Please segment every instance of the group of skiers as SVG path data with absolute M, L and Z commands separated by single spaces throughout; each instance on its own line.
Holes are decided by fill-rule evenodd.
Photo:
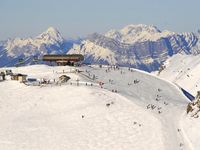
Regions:
M 140 128 L 142 125 L 143 124 L 139 124 L 135 121 L 134 120 L 133 124 L 136 125 L 138 124 L 139 126 Z
M 162 107 L 158 107 L 156 105 L 152 104 L 148 104 L 147 107 L 147 109 L 149 109 L 153 110 L 157 107 L 158 113 L 161 114 L 162 113 L 161 108 L 162 110 Z
M 105 69 L 106 73 L 107 73 L 111 71 L 112 70 L 116 71 L 114 70 L 120 70 L 119 66 L 108 66 L 106 70 Z

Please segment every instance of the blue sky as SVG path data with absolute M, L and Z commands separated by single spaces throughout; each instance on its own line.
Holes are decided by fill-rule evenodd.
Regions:
M 95 32 L 103 33 L 111 29 L 118 29 L 129 24 L 153 24 L 162 30 L 166 29 L 177 32 L 190 31 L 188 32 L 195 31 L 200 28 L 200 0 L 0 0 L 0 41 L 12 37 L 24 37 L 35 36 L 44 31 L 50 26 L 57 28 L 65 38 L 83 36 Z

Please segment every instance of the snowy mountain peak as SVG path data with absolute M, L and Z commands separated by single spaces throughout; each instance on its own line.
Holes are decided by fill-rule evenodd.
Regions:
M 41 41 L 41 39 L 46 42 L 54 43 L 55 41 L 60 42 L 64 41 L 63 40 L 62 36 L 61 35 L 58 30 L 53 27 L 49 27 L 47 30 L 38 36 L 37 35 L 36 39 L 40 39 Z
M 105 34 L 105 36 L 116 40 L 123 43 L 132 44 L 138 42 L 151 41 L 155 41 L 161 38 L 169 36 L 175 34 L 175 33 L 168 31 L 163 31 L 163 32 L 159 30 L 156 26 L 151 25 L 147 25 L 141 24 L 135 25 L 131 24 L 131 25 L 126 26 L 120 30 L 111 30 Z
M 55 44 L 55 45 L 59 45 L 60 42 L 61 44 L 64 40 L 60 33 L 59 32 L 59 31 L 52 27 L 49 27 L 47 30 L 38 36 L 34 38 L 28 38 L 24 39 L 22 38 L 8 39 L 6 44 L 5 45 L 6 49 L 9 51 L 10 51 L 17 47 L 21 48 L 25 46 L 30 46 L 31 44 L 31 46 L 39 48 L 42 44 L 50 45 Z
M 64 43 L 66 42 L 57 29 L 53 28 L 54 27 L 49 27 L 46 31 L 39 35 L 35 37 L 31 38 L 19 38 L 9 39 L 6 41 L 1 43 L 0 46 L 0 59 L 1 59 L 3 63 L 0 64 L 0 66 L 10 65 L 16 64 L 18 58 L 26 58 L 27 60 L 26 64 L 31 63 L 31 61 L 32 57 L 37 55 L 38 56 L 42 56 L 43 54 L 52 53 L 56 54 L 57 53 L 62 53 L 67 49 L 67 45 Z
M 51 33 L 55 33 L 59 31 L 57 29 L 53 27 L 49 27 L 46 32 Z
M 136 33 L 144 32 L 153 33 L 158 33 L 162 32 L 155 26 L 151 25 L 137 24 L 139 25 L 130 24 L 132 25 L 129 25 L 125 27 L 122 29 L 121 28 L 121 33 L 125 34 Z

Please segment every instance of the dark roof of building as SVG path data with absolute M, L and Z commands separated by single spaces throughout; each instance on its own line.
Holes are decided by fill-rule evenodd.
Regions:
M 43 61 L 65 61 L 63 60 L 68 61 L 80 61 L 84 60 L 84 56 L 80 54 L 69 54 L 57 55 L 53 54 L 51 55 L 44 55 L 43 57 Z
M 11 76 L 26 76 L 28 75 L 17 73 L 19 74 L 14 74 Z

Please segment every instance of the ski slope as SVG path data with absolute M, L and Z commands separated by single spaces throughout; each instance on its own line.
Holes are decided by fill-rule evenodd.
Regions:
M 197 56 L 191 55 L 184 55 L 178 54 L 174 56 L 168 59 L 168 60 L 165 64 L 166 68 L 160 73 L 159 77 L 163 78 L 179 85 L 191 93 L 192 93 L 195 97 L 198 90 L 199 92 L 200 82 L 200 58 L 197 54 Z
M 157 78 L 154 76 L 144 72 L 132 69 L 124 68 L 117 69 L 104 67 L 100 68 L 97 66 L 87 66 L 78 68 L 68 67 L 53 67 L 42 65 L 29 66 L 16 68 L 11 68 L 14 72 L 27 73 L 29 77 L 52 79 L 58 80 L 59 76 L 65 74 L 71 77 L 67 84 L 50 85 L 42 86 L 27 86 L 17 81 L 8 80 L 0 83 L 0 118 L 0 149 L 9 150 L 31 150 L 35 149 L 42 150 L 64 150 L 68 149 L 73 150 L 112 150 L 133 150 L 144 150 L 148 149 L 157 150 L 172 150 L 183 149 L 185 150 L 198 149 L 197 145 L 193 144 L 193 137 L 199 136 L 189 133 L 188 126 L 192 124 L 190 120 L 183 127 L 183 121 L 188 118 L 186 115 L 186 108 L 188 101 L 177 87 L 170 83 Z M 75 69 L 78 69 L 84 72 L 78 73 L 69 72 Z M 98 85 L 99 81 L 105 83 L 102 87 Z M 81 81 L 78 87 L 76 83 L 77 79 Z M 96 80 L 92 80 L 95 75 Z

